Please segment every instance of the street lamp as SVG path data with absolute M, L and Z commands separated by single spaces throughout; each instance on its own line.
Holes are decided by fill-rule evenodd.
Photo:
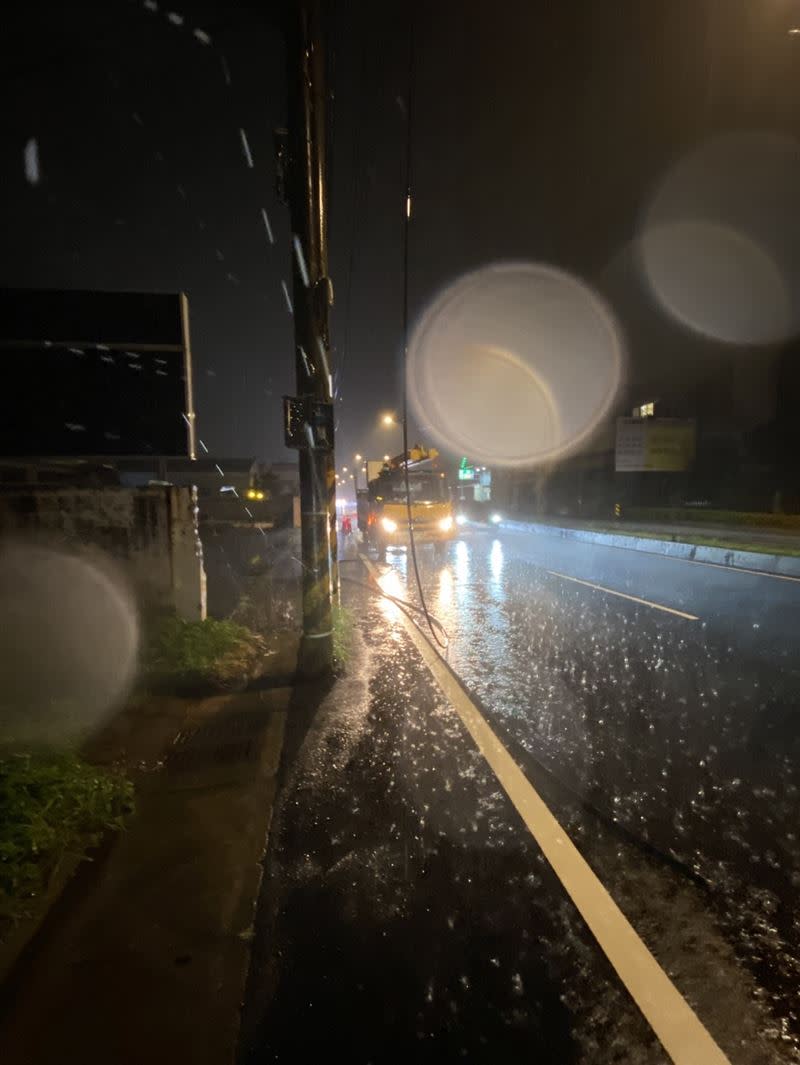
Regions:
M 355 476 L 353 477 L 355 490 L 358 491 L 358 465 L 354 469 Z M 360 464 L 363 460 L 363 456 L 357 452 L 354 456 L 356 463 Z M 362 471 L 364 468 L 362 466 Z
M 385 426 L 392 426 L 397 424 L 393 414 L 388 413 L 383 415 L 382 420 L 382 424 Z

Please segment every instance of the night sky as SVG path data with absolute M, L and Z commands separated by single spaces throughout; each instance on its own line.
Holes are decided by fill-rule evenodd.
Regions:
M 412 158 L 414 197 L 410 276 L 411 319 L 447 280 L 483 263 L 506 259 L 540 260 L 577 273 L 610 297 L 628 334 L 632 379 L 657 379 L 662 353 L 676 343 L 676 329 L 649 309 L 624 268 L 642 211 L 661 175 L 682 152 L 716 132 L 744 127 L 799 132 L 800 38 L 787 32 L 800 21 L 798 0 L 593 0 L 566 2 L 438 0 L 430 5 L 349 1 L 331 5 L 330 68 L 333 98 L 331 261 L 336 297 L 332 323 L 337 376 L 340 465 L 355 452 L 399 451 L 399 440 L 375 428 L 378 412 L 399 408 L 405 141 L 410 11 L 415 25 Z M 275 198 L 272 129 L 285 121 L 284 56 L 278 13 L 265 4 L 177 2 L 171 5 L 111 0 L 65 8 L 31 2 L 18 9 L 2 44 L 5 84 L 0 284 L 189 292 L 199 433 L 213 453 L 283 459 L 279 397 L 294 390 L 291 322 L 280 284 L 290 278 L 288 215 Z M 31 137 L 37 141 L 41 180 L 26 181 L 23 150 Z M 245 131 L 254 166 L 249 167 L 239 129 Z M 271 244 L 261 215 L 265 207 L 276 243 Z

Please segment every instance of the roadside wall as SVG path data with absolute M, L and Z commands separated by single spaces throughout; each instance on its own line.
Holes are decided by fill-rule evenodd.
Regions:
M 197 525 L 197 510 L 194 489 L 186 487 L 163 486 L 134 489 L 112 487 L 95 489 L 28 487 L 0 494 L 0 536 L 50 540 L 103 551 L 119 564 L 135 588 L 144 607 L 174 609 L 185 619 L 196 620 L 206 617 L 206 579 Z

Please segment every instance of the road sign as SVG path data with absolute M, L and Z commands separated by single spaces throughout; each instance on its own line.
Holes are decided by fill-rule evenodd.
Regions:
M 284 396 L 283 400 L 284 408 L 284 441 L 287 448 L 304 448 L 311 447 L 317 450 L 331 451 L 333 446 L 333 405 L 329 402 L 308 397 L 298 398 Z
M 692 419 L 644 418 L 617 418 L 615 465 L 616 472 L 677 472 L 689 469 L 694 459 L 696 444 L 696 422 Z
M 471 482 L 475 480 L 475 467 L 469 464 L 468 463 L 466 457 L 463 457 L 460 462 L 458 470 L 458 480 L 464 482 Z

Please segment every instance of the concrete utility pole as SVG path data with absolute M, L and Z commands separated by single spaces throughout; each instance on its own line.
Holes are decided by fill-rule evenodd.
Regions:
M 308 675 L 330 670 L 333 660 L 332 623 L 332 599 L 338 595 L 332 381 L 328 312 L 333 290 L 328 275 L 327 232 L 326 110 L 325 62 L 321 0 L 297 0 L 289 4 L 287 34 L 288 109 L 289 124 L 284 159 L 278 161 L 284 165 L 292 232 L 293 294 L 297 399 L 287 401 L 286 425 L 287 443 L 299 448 L 303 582 L 303 639 L 299 668 Z

